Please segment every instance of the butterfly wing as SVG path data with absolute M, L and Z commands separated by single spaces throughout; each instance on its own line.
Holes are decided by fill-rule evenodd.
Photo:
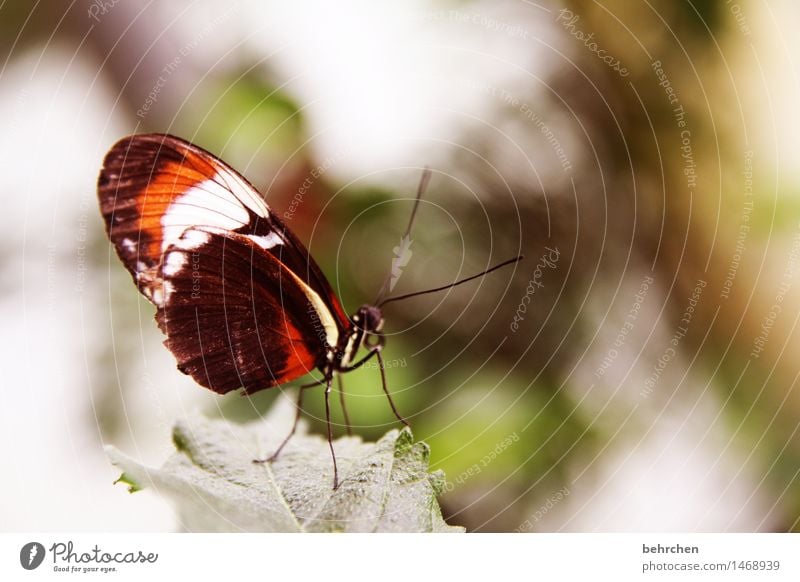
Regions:
M 182 371 L 191 375 L 197 382 L 222 394 L 242 386 L 249 392 L 287 382 L 321 365 L 330 350 L 351 325 L 324 275 L 304 247 L 288 228 L 274 215 L 255 189 L 238 173 L 210 153 L 174 136 L 159 134 L 125 137 L 108 152 L 98 182 L 99 201 L 109 237 L 140 291 L 158 307 L 157 320 Z
M 283 264 L 245 235 L 219 229 L 190 228 L 185 231 L 184 236 L 167 250 L 161 268 L 163 304 L 157 311 L 157 320 L 167 339 L 165 343 L 175 356 L 180 370 L 190 375 L 199 383 L 221 394 L 242 387 L 249 393 L 285 382 L 304 375 L 323 364 L 328 342 L 336 339 L 329 336 L 331 330 L 318 320 L 319 300 L 310 295 L 305 284 Z

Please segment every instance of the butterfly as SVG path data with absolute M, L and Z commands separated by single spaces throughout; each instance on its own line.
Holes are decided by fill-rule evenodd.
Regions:
M 379 361 L 383 390 L 398 421 L 408 424 L 398 412 L 387 387 L 381 351 L 384 345 L 382 306 L 388 302 L 449 288 L 521 259 L 517 257 L 474 276 L 440 288 L 383 299 L 389 282 L 388 276 L 376 302 L 363 305 L 349 318 L 330 284 L 304 245 L 271 209 L 256 189 L 240 174 L 210 152 L 169 134 L 141 134 L 122 138 L 106 154 L 98 180 L 99 205 L 110 241 L 140 292 L 156 307 L 156 320 L 180 371 L 191 376 L 197 383 L 221 395 L 240 389 L 247 394 L 284 384 L 318 370 L 322 378 L 300 386 L 294 427 L 268 461 L 276 458 L 295 431 L 302 407 L 303 389 L 324 384 L 328 440 L 333 460 L 335 490 L 339 483 L 332 434 L 329 399 L 334 376 L 356 369 L 375 356 Z M 425 170 L 404 239 L 408 237 L 419 202 L 431 173 Z

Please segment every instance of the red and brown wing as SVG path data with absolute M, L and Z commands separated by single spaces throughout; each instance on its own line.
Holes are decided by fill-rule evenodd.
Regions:
M 289 381 L 316 366 L 329 341 L 347 330 L 351 325 L 330 285 L 303 245 L 272 212 L 258 193 L 241 175 L 210 153 L 179 138 L 162 134 L 128 136 L 113 146 L 107 155 L 98 182 L 98 195 L 109 238 L 142 293 L 159 308 L 157 319 L 168 337 L 166 343 L 179 360 L 180 367 L 200 383 L 222 393 L 233 389 L 237 381 L 249 391 Z M 184 269 L 187 257 L 197 260 L 205 261 L 201 276 L 189 277 Z M 191 308 L 201 325 L 192 336 L 186 323 Z M 204 294 L 193 296 L 189 280 L 205 288 Z M 211 323 L 221 332 L 226 330 L 225 337 L 214 337 Z M 313 328 L 322 320 L 325 333 L 317 333 Z M 305 312 L 300 304 L 307 299 L 311 306 Z M 243 301 L 245 287 L 249 289 L 248 301 Z M 238 290 L 230 297 L 224 289 Z M 278 277 L 278 288 L 269 277 Z M 255 367 L 266 367 L 256 374 Z
M 165 135 L 151 134 L 126 137 L 115 144 L 107 154 L 97 183 L 101 211 L 105 220 L 107 232 L 125 266 L 129 270 L 142 293 L 158 305 L 158 297 L 153 295 L 152 285 L 162 256 L 169 246 L 179 239 L 185 229 L 196 226 L 209 226 L 230 230 L 250 227 L 251 215 L 269 217 L 269 209 L 253 188 L 240 176 L 210 154 L 180 139 Z
M 283 264 L 248 237 L 230 231 L 206 229 L 188 229 L 182 238 L 167 251 L 161 270 L 163 305 L 157 312 L 158 325 L 167 336 L 165 344 L 176 357 L 179 369 L 215 392 L 224 393 L 243 387 L 248 393 L 287 382 L 310 372 L 322 364 L 326 355 L 327 333 L 336 333 L 323 325 L 325 317 L 331 318 L 330 313 L 320 313 L 319 300 L 310 295 L 308 287 Z

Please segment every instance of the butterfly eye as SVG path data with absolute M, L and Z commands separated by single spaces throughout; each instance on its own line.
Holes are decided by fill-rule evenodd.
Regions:
M 375 333 L 381 331 L 383 324 L 383 318 L 381 310 L 378 307 L 369 305 L 363 305 L 359 311 L 363 321 L 362 328 L 369 333 Z

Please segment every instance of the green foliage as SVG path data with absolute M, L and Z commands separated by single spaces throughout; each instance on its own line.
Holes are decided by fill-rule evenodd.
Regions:
M 223 156 L 225 160 L 260 184 L 262 165 L 293 151 L 303 143 L 303 120 L 297 104 L 258 75 L 251 74 L 236 78 L 210 79 L 196 91 L 187 97 L 174 122 L 175 131 L 180 135 L 190 138 L 192 142 Z M 198 111 L 205 112 L 198 122 Z
M 443 521 L 436 497 L 445 485 L 442 472 L 428 473 L 429 447 L 423 442 L 414 442 L 410 430 L 391 430 L 375 443 L 366 443 L 357 437 L 343 437 L 334 442 L 339 465 L 340 487 L 332 490 L 332 463 L 327 441 L 321 437 L 307 434 L 303 424 L 275 463 L 253 463 L 254 459 L 266 457 L 275 450 L 289 429 L 294 413 L 292 403 L 284 397 L 264 419 L 243 425 L 197 416 L 178 422 L 172 431 L 176 451 L 161 468 L 145 467 L 112 447 L 107 451 L 112 463 L 124 471 L 120 480 L 128 484 L 131 491 L 151 487 L 171 498 L 177 508 L 182 525 L 190 531 L 307 532 L 455 532 L 464 529 L 449 526 Z

